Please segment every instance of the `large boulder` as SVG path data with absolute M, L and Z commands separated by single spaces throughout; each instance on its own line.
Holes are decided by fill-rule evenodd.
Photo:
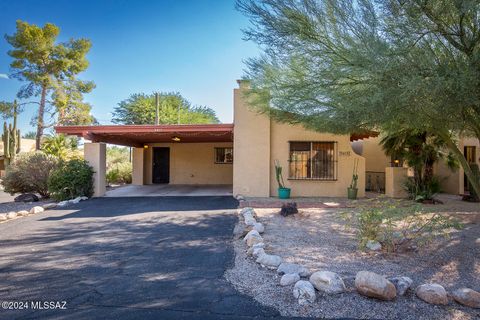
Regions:
M 316 298 L 315 290 L 313 286 L 309 281 L 300 280 L 296 282 L 293 290 L 293 294 L 296 299 L 298 299 L 298 304 L 303 305 L 315 302 Z
M 344 282 L 341 277 L 337 274 L 333 272 L 327 271 L 319 271 L 314 273 L 310 276 L 309 280 L 312 284 L 317 290 L 325 292 L 329 294 L 335 294 L 344 292 L 346 289 Z
M 5 214 L 0 214 L 0 221 L 6 221 L 7 219 L 7 215 Z
M 289 274 L 285 274 L 281 277 L 280 281 L 280 285 L 282 286 L 286 286 L 291 285 L 295 283 L 300 280 L 300 276 L 296 273 L 293 273 Z
M 424 284 L 416 287 L 416 295 L 422 300 L 431 304 L 442 305 L 448 305 L 448 299 L 446 290 L 441 285 L 437 284 Z
M 36 206 L 30 209 L 30 214 L 35 214 L 40 213 L 44 211 L 44 208 L 40 206 Z
M 480 307 L 480 293 L 474 290 L 467 288 L 460 288 L 462 289 L 455 290 L 452 294 L 453 299 L 457 302 L 463 305 L 470 307 L 479 309 Z
M 276 255 L 272 255 L 264 253 L 260 254 L 256 260 L 256 262 L 268 268 L 275 269 L 282 263 L 282 258 Z
M 355 287 L 359 293 L 366 296 L 383 300 L 393 300 L 396 296 L 396 289 L 394 285 L 384 277 L 375 273 L 367 271 L 361 271 L 356 274 L 355 281 Z
M 402 296 L 405 294 L 408 289 L 412 287 L 413 283 L 413 280 L 408 277 L 402 276 L 400 277 L 396 277 L 388 278 L 389 281 L 393 283 L 396 288 L 397 294 L 397 295 Z
M 306 277 L 310 274 L 309 269 L 301 265 L 293 263 L 289 263 L 283 262 L 284 263 L 280 264 L 277 270 L 277 273 L 281 275 L 284 274 L 292 274 L 294 273 L 299 274 L 300 277 Z
M 32 193 L 24 193 L 26 194 L 21 194 L 13 199 L 15 200 L 13 201 L 18 202 L 35 202 L 39 201 L 39 197 Z
M 247 226 L 251 226 L 253 227 L 257 222 L 253 216 L 251 215 L 244 215 L 244 221 Z
M 245 243 L 246 241 L 247 246 L 251 247 L 252 246 L 259 243 L 263 243 L 264 242 L 263 239 L 258 232 L 259 231 L 253 230 L 247 233 L 247 234 L 244 238 Z

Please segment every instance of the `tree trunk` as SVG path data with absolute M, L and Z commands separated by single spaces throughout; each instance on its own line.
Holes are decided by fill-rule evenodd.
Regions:
M 447 134 L 442 135 L 442 136 L 446 143 L 448 147 L 453 153 L 461 165 L 464 170 L 465 174 L 473 189 L 475 190 L 476 194 L 480 194 L 480 181 L 477 180 L 466 159 L 464 155 L 455 143 L 448 134 Z
M 44 117 L 46 98 L 47 88 L 46 84 L 42 84 L 40 103 L 38 113 L 37 122 L 36 143 L 36 150 L 40 150 L 41 148 L 41 139 L 43 135 L 44 123 Z

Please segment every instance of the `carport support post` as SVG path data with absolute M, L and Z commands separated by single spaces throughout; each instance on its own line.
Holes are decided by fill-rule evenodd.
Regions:
M 133 148 L 132 157 L 132 184 L 135 185 L 143 185 L 144 183 L 144 148 Z
M 104 195 L 106 191 L 106 143 L 84 143 L 84 158 L 94 170 L 94 197 L 100 197 Z

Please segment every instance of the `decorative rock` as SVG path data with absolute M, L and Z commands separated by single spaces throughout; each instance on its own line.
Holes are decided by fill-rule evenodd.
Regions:
M 263 248 L 254 248 L 252 252 L 252 256 L 254 257 L 258 257 L 263 254 L 265 254 L 265 252 Z
M 5 214 L 0 214 L 0 221 L 6 221 L 7 219 L 7 215 Z
M 61 207 L 65 206 L 69 204 L 69 201 L 62 201 L 58 203 L 57 206 Z
M 246 214 L 245 216 L 244 214 L 244 219 L 245 223 L 247 226 L 251 226 L 253 227 L 257 222 L 253 216 L 251 215 Z
M 13 201 L 18 202 L 35 202 L 39 201 L 39 197 L 32 193 L 24 193 L 26 194 L 21 194 L 13 199 L 15 200 Z
M 256 244 L 264 242 L 263 241 L 263 239 L 258 232 L 259 231 L 253 230 L 247 233 L 247 234 L 244 238 L 244 240 L 249 247 L 250 247 Z
M 13 219 L 17 217 L 17 213 L 13 211 L 10 211 L 12 212 L 8 212 L 6 215 L 6 218 L 9 219 Z
M 292 273 L 288 274 L 284 274 L 282 277 L 280 281 L 280 285 L 282 286 L 286 286 L 291 285 L 295 283 L 300 280 L 300 276 L 296 273 Z
M 30 214 L 36 214 L 44 211 L 43 207 L 38 206 L 36 206 L 32 208 L 31 207 Z
M 317 290 L 325 292 L 329 294 L 336 294 L 344 292 L 346 289 L 344 282 L 341 277 L 337 274 L 333 272 L 327 271 L 318 271 L 311 275 L 309 280 L 312 284 Z
M 297 204 L 296 202 L 290 202 L 292 203 L 287 203 L 282 205 L 281 209 L 280 214 L 281 215 L 285 217 L 291 215 L 296 214 L 298 213 Z
M 474 290 L 467 288 L 460 288 L 462 289 L 455 290 L 452 294 L 453 299 L 459 303 L 466 306 L 479 309 L 480 307 L 480 293 Z
M 316 296 L 314 287 L 313 286 L 309 281 L 300 280 L 296 282 L 293 290 L 293 294 L 296 299 L 298 299 L 298 303 L 301 305 L 312 303 L 316 300 Z
M 79 198 L 78 196 L 77 198 L 69 200 L 70 203 L 76 204 L 80 202 L 81 200 L 80 196 Z
M 49 203 L 45 204 L 42 206 L 45 210 L 50 209 L 57 207 L 57 204 L 55 203 Z
M 283 262 L 285 263 L 280 264 L 277 270 L 278 274 L 282 275 L 283 274 L 291 274 L 295 273 L 302 277 L 306 277 L 310 274 L 309 270 L 305 267 L 301 265 L 293 263 L 289 263 Z
M 25 210 L 22 210 L 17 212 L 17 216 L 25 216 L 29 215 L 29 211 Z
M 256 222 L 253 226 L 253 230 L 255 230 L 259 232 L 259 233 L 263 233 L 265 229 L 262 223 Z
M 380 251 L 382 249 L 382 245 L 377 241 L 373 240 L 368 240 L 366 244 L 366 248 L 371 251 Z
M 441 285 L 437 284 L 424 284 L 416 287 L 416 295 L 421 299 L 428 303 L 432 304 L 441 305 L 448 305 L 448 299 L 446 290 Z
M 260 255 L 257 257 L 256 262 L 262 265 L 263 266 L 270 268 L 277 268 L 282 262 L 282 258 L 276 255 L 270 255 L 265 253 Z
M 85 196 L 81 196 L 80 199 L 82 201 L 88 200 L 89 198 Z
M 245 200 L 244 196 L 243 196 L 239 194 L 239 195 L 236 196 L 236 199 L 239 201 L 245 201 Z
M 383 300 L 393 300 L 396 296 L 396 289 L 394 285 L 384 277 L 375 273 L 367 271 L 361 271 L 356 274 L 355 281 L 355 286 L 358 292 L 363 295 Z
M 255 250 L 256 249 L 258 249 L 262 248 L 262 250 L 265 246 L 266 245 L 263 242 L 255 244 L 247 250 L 247 255 L 252 256 Z M 258 252 L 257 250 L 256 252 Z
M 402 296 L 404 295 L 409 288 L 413 285 L 413 281 L 412 279 L 408 277 L 403 276 L 401 277 L 397 277 L 389 278 L 388 280 L 393 283 L 396 288 L 397 294 L 397 295 Z

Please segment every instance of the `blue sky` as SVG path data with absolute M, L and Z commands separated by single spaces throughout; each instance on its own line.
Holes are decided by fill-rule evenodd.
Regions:
M 53 0 L 0 0 L 0 91 L 0 100 L 13 100 L 20 84 L 17 80 L 5 79 L 1 74 L 8 74 L 10 59 L 6 52 L 10 47 L 3 38 L 3 34 L 12 34 L 15 30 L 15 21 L 19 19 L 43 26 L 47 21 L 61 27 L 60 41 L 82 37 L 90 39 L 93 45 L 88 57 L 90 64 L 88 70 L 80 75 L 81 79 L 93 80 L 97 86 L 92 93 L 85 96 L 85 100 L 93 105 L 92 113 L 103 125 L 110 122 L 111 112 L 118 102 L 126 98 L 132 93 L 160 91 L 178 91 L 195 105 L 207 105 L 214 109 L 222 122 L 232 122 L 233 91 L 237 85 L 235 81 L 243 75 L 243 59 L 258 55 L 258 48 L 252 43 L 243 41 L 241 29 L 248 25 L 248 21 L 234 7 L 234 0 L 128 0 Z M 22 132 L 33 131 L 29 123 L 36 108 L 33 104 L 19 117 Z

